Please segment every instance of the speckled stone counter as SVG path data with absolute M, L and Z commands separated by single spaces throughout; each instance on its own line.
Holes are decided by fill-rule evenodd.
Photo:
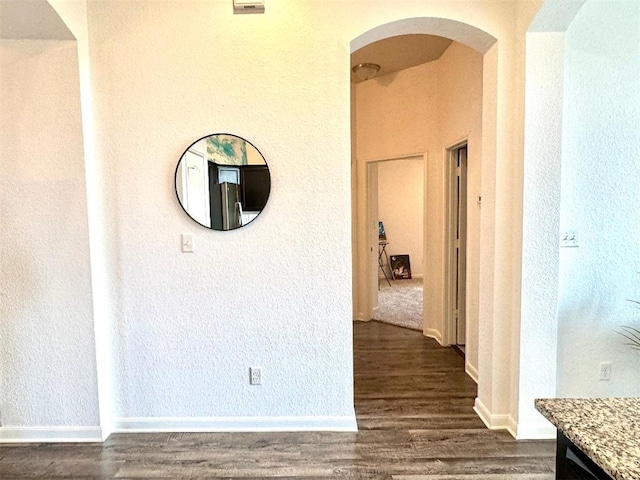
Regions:
M 536 409 L 544 416 L 563 434 L 614 479 L 625 480 L 640 480 L 640 398 L 559 399 L 539 399 L 535 401 Z

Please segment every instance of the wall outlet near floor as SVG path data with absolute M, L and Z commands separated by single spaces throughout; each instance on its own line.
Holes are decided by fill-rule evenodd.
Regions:
M 603 381 L 609 381 L 611 378 L 611 363 L 607 362 L 604 362 L 600 363 L 600 380 Z
M 250 385 L 261 385 L 262 383 L 262 368 L 260 367 L 251 367 L 249 368 L 250 378 Z

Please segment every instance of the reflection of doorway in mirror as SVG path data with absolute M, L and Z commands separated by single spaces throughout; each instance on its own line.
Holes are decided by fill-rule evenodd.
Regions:
M 208 168 L 203 154 L 189 149 L 184 155 L 183 160 L 180 164 L 180 178 L 183 180 L 177 184 L 178 194 L 182 201 L 183 206 L 189 213 L 192 218 L 203 225 L 209 227 L 211 226 L 210 215 Z

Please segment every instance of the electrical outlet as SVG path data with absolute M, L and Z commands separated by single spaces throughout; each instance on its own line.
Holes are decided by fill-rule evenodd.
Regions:
M 600 363 L 600 380 L 603 381 L 609 381 L 611 378 L 611 363 L 607 362 L 604 362 Z
M 262 383 L 262 368 L 260 367 L 251 367 L 249 368 L 250 378 L 250 385 L 261 385 Z

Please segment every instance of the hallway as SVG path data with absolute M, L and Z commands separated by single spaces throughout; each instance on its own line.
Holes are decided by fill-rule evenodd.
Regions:
M 476 384 L 464 372 L 464 359 L 452 349 L 439 346 L 434 340 L 424 337 L 420 332 L 373 321 L 368 323 L 358 322 L 354 324 L 354 339 L 355 405 L 359 429 L 391 429 L 416 430 L 457 429 L 484 429 L 484 425 L 472 408 L 476 394 Z
M 256 478 L 321 479 L 338 478 L 392 480 L 471 479 L 482 480 L 553 479 L 555 442 L 517 442 L 507 433 L 487 430 L 472 409 L 476 391 L 475 383 L 464 373 L 463 359 L 451 349 L 441 347 L 418 332 L 373 321 L 354 323 L 355 403 L 359 432 L 225 433 L 114 434 L 103 444 L 60 444 L 0 445 L 0 477 L 4 480 L 30 478 L 110 479 L 115 478 L 216 478 L 239 479 Z
M 419 332 L 373 321 L 368 323 L 358 322 L 354 323 L 354 340 L 355 404 L 361 443 L 365 442 L 372 447 L 369 456 L 388 476 L 373 477 L 412 480 L 449 479 L 485 479 L 497 480 L 554 479 L 555 442 L 543 441 L 516 441 L 506 431 L 489 431 L 472 409 L 476 395 L 476 384 L 464 372 L 464 359 L 451 348 L 443 348 L 434 340 L 422 336 Z M 382 444 L 376 446 L 364 439 L 383 430 Z

